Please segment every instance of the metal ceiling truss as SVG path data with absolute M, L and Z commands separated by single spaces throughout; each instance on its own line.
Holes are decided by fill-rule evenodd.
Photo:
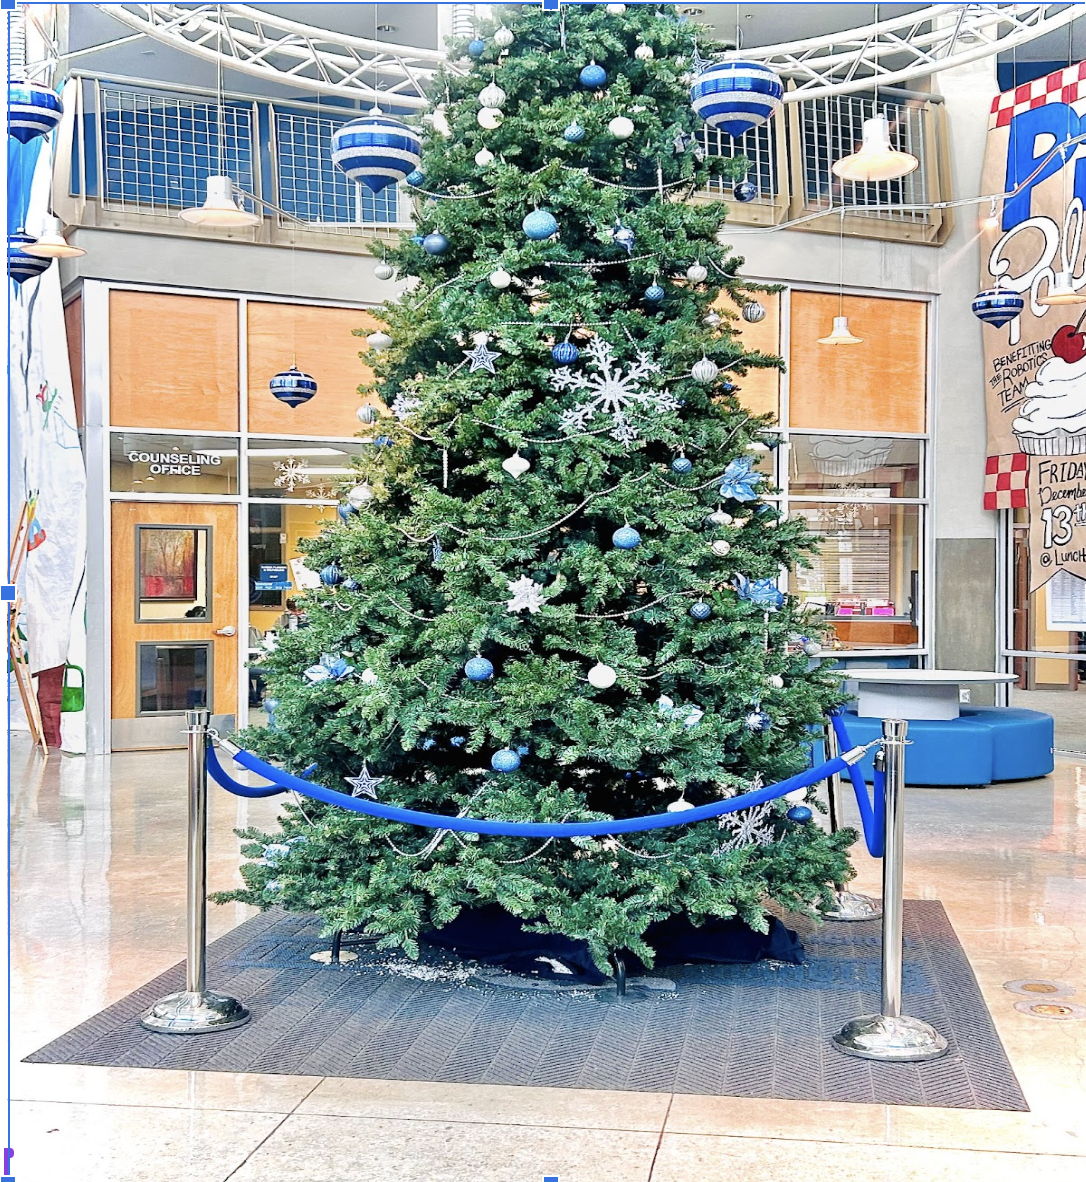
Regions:
M 138 33 L 231 70 L 285 84 L 316 94 L 347 96 L 365 102 L 381 101 L 412 109 L 427 107 L 426 85 L 446 56 L 442 50 L 416 49 L 324 30 L 239 4 L 186 7 L 174 4 L 97 4 L 99 8 Z M 742 59 L 768 63 L 794 85 L 785 93 L 785 103 L 869 90 L 874 86 L 898 86 L 1002 52 L 1009 52 L 1045 34 L 1063 28 L 1084 11 L 1082 4 L 958 4 L 937 4 L 912 13 L 843 32 L 778 45 L 742 49 Z M 454 22 L 463 23 L 464 11 L 453 13 Z M 471 5 L 452 5 L 453 10 L 468 10 Z

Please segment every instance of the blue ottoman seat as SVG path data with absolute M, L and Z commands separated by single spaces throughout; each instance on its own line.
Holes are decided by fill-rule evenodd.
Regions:
M 905 752 L 906 784 L 950 786 L 987 784 L 996 781 L 1040 778 L 1053 771 L 1054 723 L 1052 717 L 1037 711 L 1015 708 L 962 706 L 960 718 L 949 720 L 915 720 L 908 723 L 908 737 L 912 742 Z M 859 717 L 852 706 L 843 717 L 850 738 L 855 744 L 867 743 L 881 736 L 881 719 Z M 873 779 L 873 751 L 859 765 L 867 782 Z

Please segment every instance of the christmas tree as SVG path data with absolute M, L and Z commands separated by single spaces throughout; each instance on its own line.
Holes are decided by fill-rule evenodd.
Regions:
M 743 351 L 730 309 L 751 299 L 736 257 L 719 241 L 726 205 L 690 199 L 714 176 L 738 177 L 744 163 L 703 156 L 688 92 L 692 70 L 718 49 L 668 7 L 571 6 L 552 13 L 527 4 L 500 10 L 436 79 L 415 187 L 418 230 L 387 257 L 415 286 L 383 312 L 388 332 L 369 337 L 375 394 L 386 405 L 341 515 L 306 551 L 325 586 L 304 598 L 310 626 L 288 634 L 264 664 L 275 703 L 274 728 L 245 732 L 242 742 L 333 788 L 424 811 L 495 819 L 557 821 L 640 816 L 702 804 L 784 778 L 808 765 L 812 729 L 840 697 L 836 681 L 803 651 L 812 625 L 775 585 L 781 570 L 803 562 L 814 541 L 800 522 L 784 520 L 768 499 L 774 488 L 753 464 L 768 424 L 742 410 L 732 379 L 780 360 Z M 705 823 L 612 839 L 536 840 L 431 833 L 309 802 L 287 808 L 279 835 L 248 832 L 246 888 L 222 897 L 321 913 L 329 930 L 363 926 L 415 954 L 419 931 L 448 923 L 464 909 L 498 903 L 536 929 L 585 940 L 601 967 L 614 950 L 629 949 L 651 964 L 645 929 L 665 916 L 738 917 L 765 931 L 767 902 L 810 912 L 852 874 L 844 852 L 854 834 L 829 835 L 781 801 Z

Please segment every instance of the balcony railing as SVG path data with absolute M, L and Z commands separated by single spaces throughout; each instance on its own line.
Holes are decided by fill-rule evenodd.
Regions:
M 231 96 L 220 104 L 201 91 L 116 83 L 89 75 L 82 79 L 70 160 L 59 151 L 56 192 L 71 195 L 62 214 L 70 221 L 139 229 L 142 222 L 163 230 L 180 209 L 201 203 L 206 176 L 226 171 L 240 188 L 271 205 L 249 204 L 260 212 L 278 209 L 250 232 L 254 241 L 359 250 L 363 239 L 390 237 L 411 223 L 411 199 L 391 185 L 378 194 L 348 180 L 331 161 L 331 140 L 335 129 L 361 113 L 344 107 Z M 881 91 L 876 102 L 874 95 L 831 96 L 788 105 L 778 117 L 735 140 L 706 128 L 700 139 L 707 155 L 745 156 L 755 197 L 744 204 L 734 200 L 731 183 L 714 182 L 701 196 L 729 200 L 733 222 L 769 226 L 795 222 L 807 230 L 934 244 L 944 241 L 951 225 L 948 213 L 921 207 L 949 196 L 943 112 L 937 98 Z M 894 145 L 918 157 L 920 168 L 901 180 L 871 184 L 842 182 L 832 174 L 831 163 L 859 147 L 862 122 L 876 112 L 887 114 Z M 175 222 L 177 233 L 194 232 Z

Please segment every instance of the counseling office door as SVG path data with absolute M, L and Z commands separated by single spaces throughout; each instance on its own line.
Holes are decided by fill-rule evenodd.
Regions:
M 115 502 L 112 507 L 112 750 L 126 750 L 185 746 L 184 711 L 204 706 L 212 711 L 212 726 L 233 730 L 239 697 L 238 540 L 238 505 Z

